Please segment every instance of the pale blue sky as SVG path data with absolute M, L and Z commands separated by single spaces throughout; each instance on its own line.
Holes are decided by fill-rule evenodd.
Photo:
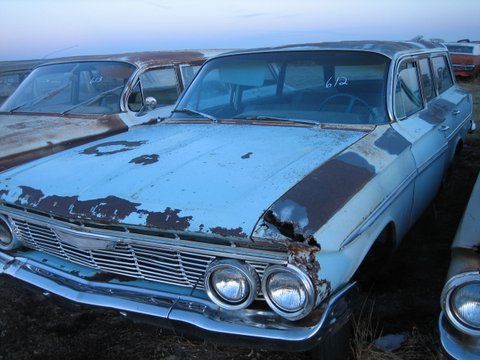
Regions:
M 250 0 L 36 0 L 0 0 L 0 60 L 24 59 L 146 50 L 201 48 L 229 48 L 266 46 L 301 42 L 367 39 L 387 39 L 396 40 L 409 39 L 417 35 L 454 40 L 465 38 L 480 40 L 480 0 L 474 0 Z

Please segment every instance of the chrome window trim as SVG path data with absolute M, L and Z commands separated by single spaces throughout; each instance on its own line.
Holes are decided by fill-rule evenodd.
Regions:
M 396 57 L 391 66 L 392 67 L 391 78 L 389 89 L 387 89 L 388 107 L 390 116 L 392 122 L 398 122 L 409 118 L 400 119 L 402 120 L 397 119 L 394 113 L 394 94 L 396 83 L 396 76 L 398 73 L 398 68 L 401 62 L 406 59 L 416 59 L 425 56 L 429 57 L 431 64 L 431 58 L 437 55 L 442 55 L 446 56 L 447 52 L 445 51 L 439 51 L 439 49 L 433 49 L 430 51 L 423 51 L 416 53 L 411 53 L 403 55 Z M 436 97 L 430 100 L 430 102 L 434 100 L 440 96 L 436 89 L 436 83 L 435 83 Z M 447 56 L 449 62 L 450 63 L 449 57 Z M 432 70 L 432 75 L 434 75 L 433 72 Z M 435 82 L 434 78 L 433 81 Z
M 394 85 L 392 91 L 393 109 L 394 117 L 397 122 L 406 120 L 416 115 L 420 112 L 426 108 L 425 98 L 423 93 L 423 89 L 420 78 L 420 72 L 418 63 L 418 59 L 415 55 L 415 57 L 411 57 L 404 59 L 400 62 L 399 62 L 395 72 L 394 81 Z M 418 110 L 413 113 L 408 115 L 403 118 L 400 118 L 397 116 L 395 102 L 396 102 L 395 97 L 395 93 L 397 84 L 397 80 L 399 73 L 398 71 L 400 66 L 404 63 L 408 63 L 409 62 L 415 63 L 415 70 L 416 68 L 418 86 L 419 88 L 422 101 L 422 107 Z

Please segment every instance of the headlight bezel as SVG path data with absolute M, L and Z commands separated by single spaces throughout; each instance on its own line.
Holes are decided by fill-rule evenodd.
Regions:
M 204 284 L 207 295 L 216 305 L 228 310 L 238 310 L 246 308 L 255 300 L 259 293 L 260 289 L 260 281 L 259 276 L 255 270 L 249 265 L 243 262 L 233 259 L 222 259 L 213 261 L 208 267 L 205 273 Z M 215 271 L 221 270 L 223 268 L 228 268 L 237 270 L 246 278 L 249 288 L 249 292 L 245 299 L 237 303 L 230 302 L 219 294 L 215 288 L 211 283 L 211 278 Z
M 12 250 L 18 248 L 21 244 L 16 235 L 12 222 L 8 216 L 1 214 L 0 215 L 0 223 L 4 223 L 6 226 L 7 231 L 10 232 L 12 240 L 7 244 L 1 241 L 0 242 L 0 250 L 5 251 Z
M 316 305 L 316 295 L 315 288 L 311 279 L 305 272 L 296 266 L 289 264 L 287 266 L 277 265 L 269 266 L 264 272 L 262 278 L 262 292 L 266 301 L 272 310 L 279 315 L 291 321 L 299 320 L 310 314 Z M 269 277 L 276 274 L 281 272 L 285 272 L 296 277 L 305 289 L 306 295 L 305 305 L 300 309 L 296 311 L 286 311 L 279 307 L 274 300 L 271 299 L 268 285 Z
M 480 336 L 480 327 L 478 328 L 473 327 L 458 316 L 457 311 L 453 308 L 452 297 L 456 290 L 471 284 L 480 284 L 480 273 L 476 271 L 474 272 L 468 272 L 459 274 L 452 277 L 445 285 L 441 297 L 441 304 L 447 318 L 454 327 L 461 332 L 471 336 Z

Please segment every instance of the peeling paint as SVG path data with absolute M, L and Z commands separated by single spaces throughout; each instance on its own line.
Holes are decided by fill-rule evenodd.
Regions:
M 229 229 L 221 227 L 213 227 L 215 228 L 210 228 L 210 231 L 214 234 L 216 234 L 225 237 L 247 237 L 247 234 L 244 233 L 242 228 L 240 227 L 232 229 Z
M 65 218 L 78 218 L 97 221 L 103 223 L 118 223 L 134 213 L 140 216 L 146 216 L 146 226 L 162 229 L 177 230 L 185 231 L 189 226 L 192 216 L 179 216 L 181 210 L 177 209 L 166 208 L 163 212 L 155 212 L 139 209 L 140 203 L 135 203 L 113 196 L 89 200 L 79 200 L 79 196 L 61 196 L 55 195 L 45 196 L 42 191 L 26 186 L 19 186 L 23 190 L 14 204 L 32 207 L 39 211 Z
M 366 159 L 354 152 L 346 152 L 326 162 L 307 176 L 288 191 L 265 212 L 264 220 L 276 226 L 283 235 L 301 241 L 310 240 L 311 236 L 324 224 L 369 181 L 375 176 L 375 169 Z
M 249 159 L 252 154 L 254 153 L 251 152 L 249 152 L 241 156 L 242 159 Z
M 159 156 L 158 154 L 153 154 L 149 155 L 143 155 L 135 158 L 129 161 L 129 163 L 133 163 L 137 164 L 146 165 L 152 164 L 158 162 Z
M 87 148 L 80 152 L 80 154 L 92 155 L 99 156 L 107 155 L 111 155 L 127 151 L 129 151 L 146 143 L 146 141 L 111 141 L 109 142 L 101 143 Z

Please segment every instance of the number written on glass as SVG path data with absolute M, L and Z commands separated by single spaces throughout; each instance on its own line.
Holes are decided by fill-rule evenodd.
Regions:
M 325 85 L 326 88 L 336 87 L 339 86 L 343 86 L 348 85 L 348 80 L 346 77 L 340 76 L 335 78 L 331 77 L 328 79 Z

